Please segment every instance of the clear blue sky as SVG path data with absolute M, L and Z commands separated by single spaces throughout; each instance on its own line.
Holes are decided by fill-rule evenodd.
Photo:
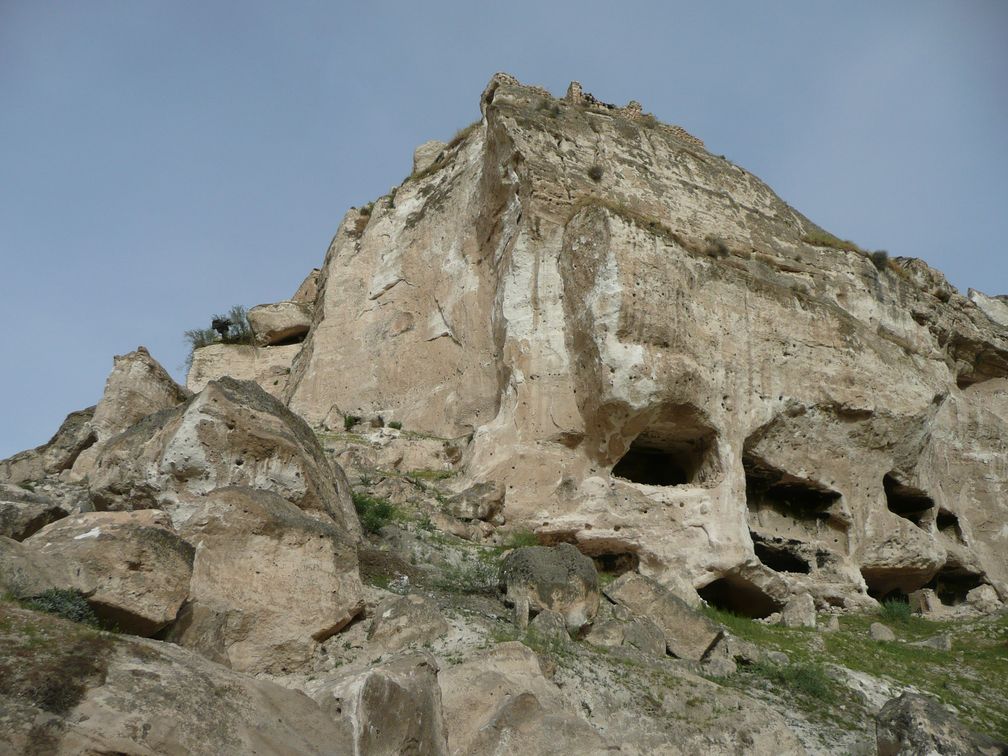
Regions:
M 835 234 L 896 255 L 918 256 L 944 271 L 956 287 L 1008 293 L 1008 2 L 523 2 L 197 2 L 0 0 L 0 322 L 5 338 L 0 384 L 0 458 L 47 440 L 67 413 L 98 401 L 114 355 L 143 344 L 181 381 L 186 350 L 182 334 L 235 303 L 251 305 L 287 298 L 322 256 L 345 210 L 387 191 L 409 172 L 413 146 L 432 138 L 446 138 L 478 116 L 478 97 L 493 71 L 503 70 L 562 95 L 572 78 L 602 99 L 622 103 L 635 98 L 662 120 L 683 124 L 709 146 L 764 178 L 783 198 Z

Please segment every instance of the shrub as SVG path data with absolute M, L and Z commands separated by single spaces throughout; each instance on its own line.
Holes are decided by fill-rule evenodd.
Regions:
M 532 531 L 526 530 L 521 530 L 510 533 L 504 542 L 504 548 L 509 549 L 539 545 L 538 537 Z
M 22 604 L 27 608 L 56 615 L 72 621 L 96 627 L 100 626 L 99 621 L 86 599 L 79 591 L 68 589 L 61 589 L 51 588 L 36 596 L 23 600 Z
M 871 261 L 875 268 L 880 272 L 886 269 L 888 265 L 889 257 L 887 250 L 878 250 L 871 253 L 870 256 Z
M 402 423 L 398 421 L 391 421 L 386 425 L 390 428 L 398 430 L 402 430 Z
M 886 621 L 893 623 L 906 623 L 910 621 L 911 613 L 909 603 L 895 598 L 884 600 L 881 605 L 880 615 Z
M 362 418 L 359 416 L 349 414 L 344 416 L 344 427 L 345 431 L 349 431 L 360 422 Z
M 445 592 L 461 594 L 482 594 L 495 595 L 498 590 L 499 576 L 496 562 L 475 559 L 464 561 L 457 566 L 450 565 L 444 568 L 441 573 L 434 581 L 436 587 Z
M 388 523 L 399 517 L 399 513 L 393 505 L 386 499 L 358 492 L 352 493 L 352 499 L 363 529 L 369 533 L 377 533 Z
M 777 665 L 767 662 L 757 662 L 750 667 L 754 673 L 807 696 L 826 701 L 831 700 L 830 680 L 822 666 L 812 663 L 795 663 L 784 665 Z
M 604 169 L 600 165 L 596 164 L 590 167 L 588 171 L 588 175 L 593 181 L 598 182 L 601 180 L 604 174 Z
M 369 216 L 371 213 L 373 208 L 374 202 L 370 202 L 358 209 L 361 216 Z
M 253 333 L 247 318 L 247 311 L 242 305 L 233 305 L 226 315 L 215 314 L 211 320 L 228 321 L 229 325 L 226 336 L 222 336 L 212 328 L 201 328 L 188 330 L 183 333 L 190 346 L 190 351 L 186 361 L 186 368 L 191 367 L 194 350 L 216 343 L 237 344 L 251 344 L 253 340 Z

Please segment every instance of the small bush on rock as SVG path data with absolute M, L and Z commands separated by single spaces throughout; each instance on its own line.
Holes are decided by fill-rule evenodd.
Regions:
M 45 591 L 37 596 L 23 600 L 22 604 L 27 608 L 56 615 L 72 621 L 96 627 L 100 624 L 96 616 L 85 598 L 80 592 L 70 589 L 57 589 L 53 588 Z
M 386 425 L 390 428 L 398 430 L 402 430 L 402 423 L 398 421 L 391 421 Z
M 589 168 L 588 173 L 589 176 L 593 181 L 598 182 L 603 178 L 604 172 L 603 168 L 597 164 L 595 164 Z
M 881 272 L 887 268 L 889 259 L 887 251 L 883 250 L 878 250 L 871 253 L 870 256 L 871 261 L 876 269 Z
M 360 416 L 352 415 L 344 415 L 344 430 L 349 431 L 360 422 L 362 418 Z

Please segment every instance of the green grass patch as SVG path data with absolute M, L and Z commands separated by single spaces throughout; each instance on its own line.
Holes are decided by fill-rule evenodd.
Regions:
M 860 252 L 865 253 L 858 245 L 849 240 L 843 240 L 824 230 L 820 229 L 814 229 L 801 236 L 801 240 L 814 246 L 826 247 L 840 250 Z
M 880 613 L 881 618 L 884 622 L 906 624 L 910 622 L 912 616 L 909 604 L 905 601 L 901 601 L 897 599 L 888 599 L 882 602 Z
M 425 468 L 413 470 L 407 473 L 405 477 L 427 481 L 435 481 L 447 479 L 452 477 L 457 473 L 453 470 L 433 469 Z
M 763 677 L 799 694 L 822 701 L 829 701 L 833 699 L 835 685 L 820 664 L 804 662 L 792 663 L 785 665 L 778 665 L 767 662 L 757 662 L 748 669 L 751 673 Z
M 23 599 L 19 602 L 26 608 L 55 615 L 71 621 L 98 628 L 101 624 L 84 596 L 78 591 L 70 589 L 61 589 L 51 588 L 34 597 Z

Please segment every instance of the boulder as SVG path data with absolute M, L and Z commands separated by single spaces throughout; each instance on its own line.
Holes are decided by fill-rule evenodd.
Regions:
M 198 395 L 177 408 L 153 414 L 102 445 L 91 479 L 92 495 L 99 509 L 131 509 L 162 506 L 170 509 L 177 524 L 189 516 L 182 501 L 221 487 L 242 485 L 273 491 L 302 509 L 324 519 L 331 519 L 340 531 L 356 538 L 361 532 L 350 494 L 350 487 L 341 468 L 329 464 L 316 437 L 306 423 L 254 383 L 224 378 L 212 382 Z
M 591 621 L 597 612 L 600 598 L 597 572 L 593 561 L 584 555 L 573 545 L 562 543 L 554 547 L 537 546 L 517 548 L 508 553 L 502 561 L 500 569 L 500 583 L 505 593 L 505 600 L 514 606 L 516 624 L 521 628 L 527 627 L 529 615 L 545 610 L 553 610 L 563 615 L 569 631 L 575 633 Z
M 973 732 L 960 723 L 955 715 L 930 698 L 910 693 L 904 694 L 886 703 L 876 716 L 877 753 L 881 756 L 915 756 L 925 754 L 1000 756 L 1008 751 L 1008 743 L 1000 742 L 982 734 Z
M 532 650 L 518 642 L 500 643 L 460 664 L 442 669 L 439 675 L 451 753 L 475 756 L 503 753 L 525 755 L 548 753 L 608 754 L 606 741 L 568 705 L 558 687 L 544 677 L 538 658 Z
M 368 633 L 368 641 L 382 649 L 386 653 L 399 651 L 412 644 L 427 645 L 447 634 L 450 628 L 441 612 L 431 600 L 415 593 L 404 596 L 390 597 L 381 603 L 375 610 Z
M 869 628 L 869 635 L 873 640 L 890 642 L 896 640 L 896 635 L 889 627 L 877 622 L 872 622 Z
M 8 484 L 0 483 L 0 535 L 20 541 L 25 539 L 44 526 L 67 515 L 68 511 L 64 506 L 51 498 L 21 487 Z
M 686 603 L 653 580 L 637 573 L 629 572 L 621 576 L 606 587 L 603 592 L 611 600 L 625 607 L 635 614 L 651 618 L 662 631 L 668 652 L 681 659 L 699 661 L 717 642 L 723 635 L 723 629 L 706 616 L 690 608 Z
M 442 695 L 438 683 L 438 664 L 429 653 L 418 653 L 401 657 L 370 668 L 358 674 L 323 682 L 312 691 L 312 696 L 333 719 L 352 731 L 352 747 L 346 753 L 398 756 L 445 756 L 449 753 L 447 732 L 442 705 Z
M 528 626 L 528 634 L 550 645 L 567 644 L 570 640 L 565 619 L 559 612 L 547 610 L 539 613 L 531 620 Z
M 781 624 L 786 627 L 816 627 L 816 612 L 814 600 L 808 592 L 791 598 L 785 605 L 781 612 Z
M 933 617 L 945 613 L 945 608 L 933 589 L 924 588 L 908 593 L 908 601 L 911 612 L 917 614 L 927 617 Z
M 254 381 L 268 393 L 282 400 L 286 390 L 291 366 L 301 348 L 300 344 L 265 347 L 243 344 L 230 344 L 216 343 L 194 350 L 192 357 L 192 363 L 187 374 L 186 385 L 191 392 L 200 392 L 209 382 L 228 377 L 238 380 Z
M 1002 604 L 995 589 L 991 585 L 983 584 L 969 591 L 966 596 L 966 602 L 975 609 L 980 612 L 986 614 L 994 613 L 1002 608 Z
M 49 564 L 58 566 L 58 587 L 76 590 L 84 595 L 97 615 L 125 632 L 147 636 L 155 634 L 174 620 L 188 593 L 194 549 L 176 534 L 168 514 L 155 510 L 143 510 L 132 512 L 89 512 L 68 517 L 48 525 L 26 540 L 24 545 L 40 554 Z
M 430 140 L 420 145 L 414 150 L 413 157 L 413 173 L 415 174 L 420 172 L 432 165 L 444 151 L 448 145 L 447 143 L 436 140 Z
M 50 753 L 59 756 L 105 753 L 154 754 L 294 754 L 317 755 L 352 752 L 351 733 L 341 722 L 336 722 L 305 694 L 236 673 L 177 646 L 128 636 L 104 633 L 55 617 L 0 602 L 0 711 L 4 722 L 0 730 L 0 753 Z
M 481 520 L 488 521 L 494 519 L 502 509 L 504 504 L 505 492 L 502 486 L 489 482 L 479 482 L 448 498 L 446 506 L 448 514 L 462 520 Z
M 30 546 L 12 539 L 0 536 L 0 593 L 17 598 L 25 598 L 38 595 L 49 589 L 64 586 L 64 570 L 60 565 Z
M 95 411 L 95 406 L 69 414 L 55 434 L 47 443 L 33 449 L 24 451 L 4 460 L 0 460 L 0 480 L 15 483 L 38 480 L 48 475 L 54 475 L 71 468 L 81 453 L 95 443 L 97 439 L 92 430 L 90 422 Z
M 168 638 L 240 671 L 280 673 L 297 669 L 309 660 L 317 644 L 335 634 L 362 611 L 364 602 L 354 539 L 330 521 L 312 517 L 272 492 L 239 487 L 215 490 L 199 500 L 199 508 L 179 530 L 196 547 L 188 600 Z
M 311 308 L 307 305 L 294 301 L 286 301 L 276 303 L 259 305 L 248 310 L 248 321 L 257 342 L 261 347 L 294 343 L 301 341 L 309 331 L 312 320 Z

